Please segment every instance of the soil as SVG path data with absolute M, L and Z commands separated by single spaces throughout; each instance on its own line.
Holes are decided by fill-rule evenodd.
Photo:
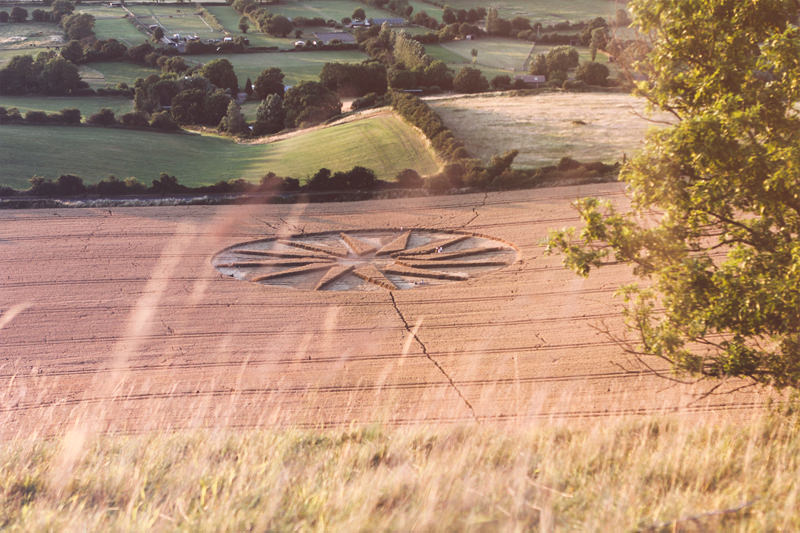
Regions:
M 377 421 L 392 424 L 483 421 L 553 421 L 678 411 L 701 416 L 742 415 L 764 405 L 765 396 L 753 389 L 702 398 L 712 384 L 681 386 L 653 373 L 627 354 L 600 330 L 622 331 L 615 289 L 631 279 L 627 267 L 613 265 L 584 280 L 563 268 L 559 256 L 545 256 L 541 242 L 549 229 L 578 224 L 571 202 L 586 195 L 601 195 L 624 207 L 627 201 L 618 183 L 511 192 L 328 204 L 17 210 L 0 211 L 0 437 L 55 434 L 74 428 L 127 432 L 186 427 L 317 426 Z M 403 290 L 301 290 L 294 287 L 243 282 L 216 270 L 211 259 L 228 247 L 263 238 L 288 239 L 316 231 L 358 234 L 358 230 L 381 229 L 422 228 L 479 234 L 514 246 L 519 254 L 513 262 L 470 279 Z M 734 389 L 733 382 L 715 392 Z

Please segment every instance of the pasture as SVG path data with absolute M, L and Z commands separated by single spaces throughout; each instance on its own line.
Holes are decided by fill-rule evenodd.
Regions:
M 25 48 L 6 48 L 0 49 L 0 67 L 4 66 L 9 61 L 15 56 L 24 55 L 31 55 L 35 57 L 37 54 L 43 51 L 47 51 L 49 49 L 42 47 L 27 47 Z
M 200 16 L 198 9 L 190 5 L 131 5 L 130 9 L 145 26 L 158 25 L 164 28 L 165 35 L 169 37 L 174 34 L 180 34 L 184 36 L 196 35 L 201 39 L 221 39 L 225 34 L 212 26 Z
M 128 18 L 104 18 L 96 19 L 95 28 L 95 33 L 98 39 L 115 39 L 130 47 L 138 45 L 148 41 L 149 37 L 137 29 Z
M 28 53 L 28 49 L 52 46 L 58 46 L 66 42 L 64 32 L 57 24 L 27 21 L 22 23 L 0 23 L 0 48 L 5 51 L 12 50 Z
M 295 85 L 302 81 L 319 81 L 319 75 L 325 63 L 331 62 L 356 63 L 367 59 L 366 55 L 359 51 L 323 51 L 319 52 L 274 52 L 239 54 L 232 54 L 223 56 L 233 64 L 240 86 L 244 86 L 245 82 L 248 77 L 254 82 L 260 73 L 265 69 L 272 67 L 280 68 L 285 75 L 284 84 L 289 85 Z M 186 64 L 202 64 L 221 57 L 215 54 L 201 55 L 185 56 Z
M 535 167 L 553 164 L 566 156 L 583 161 L 600 160 L 611 163 L 622 160 L 624 154 L 630 155 L 641 147 L 646 131 L 653 125 L 643 117 L 645 105 L 643 101 L 627 94 L 615 93 L 545 93 L 536 95 L 517 97 L 503 95 L 433 99 L 428 102 L 472 153 L 486 161 L 493 155 L 511 149 L 520 150 L 514 165 L 522 167 Z
M 311 18 L 320 17 L 326 20 L 334 20 L 338 22 L 345 17 L 350 17 L 355 10 L 360 8 L 364 10 L 368 18 L 379 17 L 383 18 L 396 17 L 391 12 L 373 7 L 354 0 L 286 0 L 277 5 L 267 7 L 269 11 L 289 18 L 302 17 Z
M 347 170 L 357 165 L 373 169 L 380 178 L 391 179 L 402 169 L 413 168 L 424 174 L 435 172 L 439 168 L 433 155 L 416 132 L 402 121 L 390 114 L 305 132 L 276 142 L 260 144 L 239 144 L 223 137 L 192 134 L 175 134 L 91 127 L 0 126 L 0 166 L 3 170 L 0 184 L 21 189 L 27 188 L 29 177 L 36 175 L 52 178 L 68 173 L 80 176 L 88 182 L 95 182 L 112 174 L 120 178 L 132 176 L 147 184 L 163 171 L 176 176 L 183 184 L 197 186 L 235 178 L 257 181 L 268 172 L 304 179 L 323 167 L 333 170 Z
M 461 59 L 460 64 L 472 64 L 471 50 L 476 49 L 478 53 L 475 66 L 511 72 L 523 72 L 527 70 L 527 60 L 534 44 L 519 40 L 496 38 L 486 38 L 473 40 L 461 40 L 442 43 L 439 46 L 455 54 Z
M 58 112 L 66 108 L 75 108 L 80 109 L 82 116 L 86 118 L 103 108 L 112 109 L 117 116 L 132 111 L 133 107 L 132 100 L 122 97 L 70 97 L 18 96 L 0 95 L 0 106 L 7 108 L 17 108 L 23 114 L 28 111 L 44 111 L 50 113 Z M 0 130 L 0 136 L 2 136 L 2 130 Z
M 486 8 L 493 7 L 497 8 L 500 16 L 507 19 L 512 19 L 517 16 L 525 17 L 534 22 L 540 22 L 545 25 L 553 24 L 564 21 L 577 22 L 591 19 L 596 17 L 613 18 L 618 8 L 625 8 L 624 2 L 614 0 L 545 0 L 541 1 L 495 0 L 489 3 L 482 0 L 448 0 L 447 4 L 456 9 L 468 9 L 482 7 Z
M 125 83 L 132 87 L 138 78 L 145 78 L 151 74 L 161 72 L 157 69 L 128 62 L 93 62 L 88 64 L 80 65 L 79 70 L 82 80 L 86 82 L 93 88 L 100 88 L 108 86 L 115 86 L 120 83 Z

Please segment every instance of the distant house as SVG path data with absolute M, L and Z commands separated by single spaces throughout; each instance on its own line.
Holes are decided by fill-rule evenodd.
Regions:
M 336 41 L 347 44 L 355 44 L 356 40 L 353 34 L 346 32 L 314 32 L 314 37 L 323 44 L 327 45 L 334 41 Z
M 370 22 L 367 20 L 355 19 L 354 18 L 348 26 L 349 27 L 354 28 L 352 27 L 357 27 L 370 26 Z
M 407 23 L 405 19 L 401 18 L 373 18 L 369 20 L 374 25 L 382 26 L 385 23 L 392 27 L 405 26 Z
M 534 87 L 538 87 L 543 86 L 546 82 L 546 77 L 543 75 L 535 75 L 529 74 L 527 75 L 519 75 L 515 76 L 515 80 L 519 80 L 527 85 Z

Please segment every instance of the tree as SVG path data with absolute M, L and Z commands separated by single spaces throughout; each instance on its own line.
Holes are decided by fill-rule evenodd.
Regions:
M 545 57 L 548 74 L 552 71 L 567 71 L 578 66 L 579 60 L 579 54 L 576 48 L 569 46 L 558 46 L 548 51 Z
M 239 28 L 242 33 L 247 33 L 249 26 L 248 17 L 244 16 L 240 18 L 238 25 Z
M 589 85 L 594 85 L 601 86 L 605 85 L 609 74 L 609 69 L 603 64 L 591 61 L 581 64 L 576 71 L 575 78 Z
M 480 70 L 470 67 L 463 67 L 457 74 L 453 82 L 453 86 L 456 91 L 467 93 L 473 93 L 486 91 L 489 87 L 489 83 L 483 75 Z
M 245 118 L 242 113 L 239 105 L 235 101 L 231 100 L 228 105 L 228 107 L 225 115 L 220 122 L 219 129 L 233 134 L 240 134 L 247 131 L 247 124 Z
M 256 80 L 253 89 L 254 94 L 257 99 L 262 100 L 271 94 L 276 94 L 282 97 L 284 93 L 284 75 L 280 69 L 275 67 L 271 67 L 262 71 Z
M 28 15 L 28 11 L 20 6 L 14 6 L 11 10 L 10 15 L 10 19 L 12 22 L 19 23 L 23 22 L 27 19 Z
M 595 28 L 591 33 L 590 46 L 591 56 L 593 62 L 596 58 L 597 51 L 603 49 L 607 46 L 608 40 L 608 33 L 606 28 Z
M 81 86 L 81 81 L 78 69 L 74 64 L 60 56 L 48 60 L 42 71 L 40 78 L 40 88 L 43 93 L 50 95 L 60 95 L 71 94 Z
M 285 37 L 293 30 L 293 24 L 289 19 L 281 15 L 271 17 L 267 24 L 267 33 L 277 36 Z
M 108 126 L 116 124 L 116 119 L 113 110 L 107 108 L 103 108 L 97 112 L 93 114 L 87 119 L 87 123 L 95 125 Z
M 326 88 L 318 82 L 308 81 L 301 83 L 287 91 L 284 100 L 284 108 L 286 115 L 286 125 L 290 127 L 299 127 L 303 125 L 313 125 L 324 121 L 341 113 L 341 102 L 336 94 Z
M 153 29 L 152 36 L 153 40 L 158 43 L 159 42 L 164 38 L 164 32 L 163 28 L 159 26 Z
M 75 39 L 79 40 L 93 35 L 95 20 L 94 16 L 86 13 L 77 13 L 62 18 L 61 24 L 70 40 Z
M 60 53 L 63 58 L 74 63 L 77 63 L 81 61 L 83 57 L 83 48 L 80 41 L 74 40 L 70 40 L 66 45 L 61 48 Z
M 8 23 L 10 20 L 10 16 L 8 12 L 4 11 L 0 11 L 0 23 Z
M 548 248 L 565 253 L 565 263 L 584 276 L 609 262 L 627 263 L 645 284 L 623 287 L 624 317 L 635 338 L 619 341 L 642 360 L 649 356 L 670 362 L 676 370 L 702 377 L 744 377 L 755 383 L 800 387 L 800 205 L 798 189 L 798 163 L 800 159 L 800 119 L 796 111 L 800 95 L 800 30 L 795 24 L 798 6 L 794 0 L 633 0 L 629 5 L 642 32 L 656 38 L 648 62 L 649 80 L 637 86 L 641 94 L 674 117 L 674 124 L 649 134 L 644 150 L 622 168 L 621 177 L 631 190 L 631 212 L 619 212 L 606 201 L 585 198 L 576 204 L 586 226 L 578 236 L 568 229 L 551 233 Z
M 238 81 L 232 65 L 227 59 L 215 59 L 204 65 L 201 70 L 201 75 L 208 79 L 212 84 L 221 89 L 228 89 L 233 96 L 238 92 Z
M 366 19 L 366 15 L 364 9 L 362 8 L 359 8 L 355 9 L 351 16 L 352 19 L 357 19 L 362 21 Z
M 257 109 L 256 119 L 253 125 L 253 131 L 254 135 L 265 135 L 280 132 L 284 127 L 284 123 L 285 115 L 281 96 L 277 94 L 270 94 L 262 102 Z
M 72 14 L 75 8 L 74 3 L 69 0 L 55 0 L 52 5 L 52 9 L 53 17 L 56 22 L 60 22 L 60 21 L 63 16 Z
M 452 8 L 448 6 L 446 6 L 443 11 L 442 16 L 442 21 L 447 25 L 455 23 L 458 20 L 456 15 Z

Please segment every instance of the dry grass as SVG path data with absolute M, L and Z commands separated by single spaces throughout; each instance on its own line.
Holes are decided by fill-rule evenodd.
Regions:
M 496 154 L 511 149 L 520 150 L 514 165 L 522 167 L 536 167 L 553 163 L 566 156 L 583 161 L 598 160 L 611 163 L 622 159 L 624 152 L 629 156 L 643 145 L 645 131 L 654 124 L 643 118 L 644 102 L 628 94 L 610 93 L 547 93 L 523 97 L 499 96 L 466 97 L 436 100 L 429 102 L 458 138 L 464 140 L 468 150 L 485 160 Z
M 15 530 L 185 530 L 189 531 L 300 530 L 356 531 L 361 530 L 528 530 L 537 526 L 545 530 L 618 530 L 699 528 L 735 531 L 794 530 L 800 528 L 798 482 L 800 475 L 800 427 L 797 415 L 774 414 L 760 415 L 745 425 L 740 421 L 711 422 L 688 419 L 621 419 L 576 425 L 470 426 L 391 428 L 378 426 L 324 430 L 231 430 L 125 436 L 87 437 L 77 431 L 57 440 L 6 442 L 0 448 L 0 528 Z

